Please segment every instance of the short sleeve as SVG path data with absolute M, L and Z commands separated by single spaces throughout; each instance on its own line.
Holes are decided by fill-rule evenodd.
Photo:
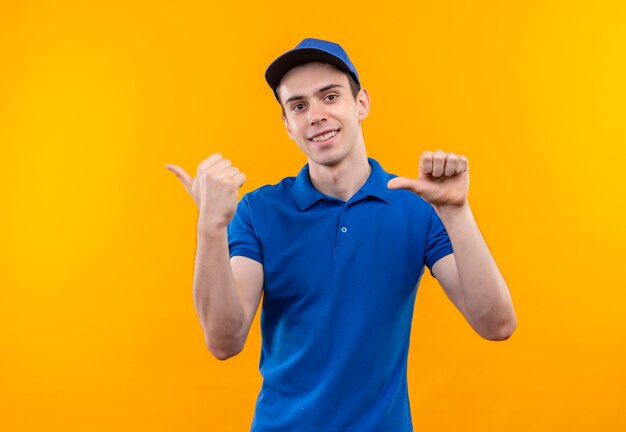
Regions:
M 429 269 L 430 273 L 434 277 L 432 270 L 432 266 L 441 258 L 454 252 L 447 232 L 441 220 L 435 210 L 430 205 L 429 214 L 429 228 L 427 238 L 425 253 L 425 263 Z
M 263 262 L 262 249 L 262 245 L 254 229 L 248 196 L 245 194 L 238 204 L 234 217 L 228 226 L 228 242 L 231 259 L 234 256 L 244 256 L 252 259 L 262 264 Z

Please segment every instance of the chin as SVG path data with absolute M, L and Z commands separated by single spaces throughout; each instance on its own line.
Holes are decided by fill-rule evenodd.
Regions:
M 333 156 L 329 155 L 328 156 L 310 157 L 308 158 L 312 161 L 319 165 L 326 166 L 333 166 L 337 165 L 342 162 L 345 158 L 337 156 Z
M 327 149 L 311 148 L 307 149 L 310 151 L 305 152 L 309 161 L 313 162 L 318 165 L 330 167 L 335 166 L 341 163 L 348 158 L 350 152 L 343 148 L 333 146 Z

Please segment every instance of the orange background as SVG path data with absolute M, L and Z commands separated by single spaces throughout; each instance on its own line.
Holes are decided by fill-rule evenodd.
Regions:
M 420 152 L 440 148 L 469 156 L 471 171 L 470 203 L 483 233 L 509 285 L 518 317 L 518 329 L 506 342 L 484 341 L 471 329 L 427 271 L 418 292 L 409 360 L 410 397 L 416 431 L 553 431 L 626 430 L 626 331 L 624 282 L 626 119 L 626 7 L 622 1 L 459 1 L 298 3 L 290 2 L 215 4 L 198 1 L 106 1 L 3 1 L 0 7 L 0 251 L 0 430 L 7 431 L 248 431 L 260 382 L 258 314 L 244 352 L 227 362 L 218 362 L 205 349 L 191 294 L 197 209 L 165 163 L 179 164 L 194 174 L 197 164 L 215 150 L 227 156 L 249 176 L 243 192 L 297 173 L 306 160 L 285 134 L 278 106 L 262 77 L 272 59 L 308 36 L 336 40 L 347 49 L 373 102 L 364 130 L 369 153 L 390 172 L 415 176 Z

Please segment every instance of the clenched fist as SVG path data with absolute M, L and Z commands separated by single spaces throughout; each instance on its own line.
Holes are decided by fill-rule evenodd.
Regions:
M 194 200 L 199 210 L 199 219 L 204 223 L 216 226 L 228 226 L 233 216 L 238 202 L 238 191 L 245 181 L 245 175 L 227 159 L 216 153 L 201 162 L 198 166 L 195 179 L 187 174 L 184 169 L 178 166 L 169 164 L 164 167 L 174 173 Z
M 469 174 L 468 159 L 464 156 L 450 152 L 446 153 L 441 150 L 434 152 L 423 152 L 420 158 L 419 167 L 419 175 L 417 179 L 398 177 L 389 181 L 387 186 L 391 189 L 408 189 L 419 195 L 433 206 L 461 206 L 467 203 L 467 199 L 469 184 Z

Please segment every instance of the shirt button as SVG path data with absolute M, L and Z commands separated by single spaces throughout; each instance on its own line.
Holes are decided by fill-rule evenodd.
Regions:
M 346 228 L 345 226 L 341 228 L 341 232 L 344 233 L 348 232 L 347 231 L 347 226 Z

